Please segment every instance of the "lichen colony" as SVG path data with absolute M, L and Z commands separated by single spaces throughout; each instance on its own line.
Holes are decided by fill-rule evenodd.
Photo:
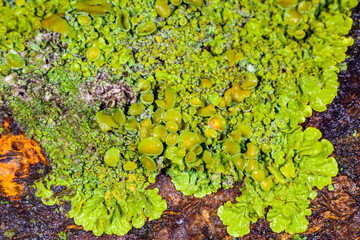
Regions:
M 166 171 L 177 189 L 186 195 L 201 197 L 215 192 L 220 188 L 228 189 L 241 180 L 245 185 L 236 203 L 229 202 L 218 209 L 218 214 L 231 236 L 240 237 L 249 233 L 249 224 L 261 218 L 267 219 L 273 232 L 301 233 L 307 230 L 310 200 L 316 197 L 315 188 L 332 187 L 330 179 L 338 173 L 337 161 L 331 156 L 333 145 L 315 128 L 302 129 L 300 124 L 315 111 L 324 111 L 337 94 L 337 74 L 343 67 L 347 48 L 353 44 L 353 39 L 345 37 L 352 27 L 351 9 L 357 5 L 357 0 L 228 0 L 162 0 L 150 1 L 142 0 L 88 1 L 66 0 L 1 0 L 0 5 L 0 104 L 6 105 L 23 128 L 26 136 L 34 139 L 41 144 L 53 167 L 49 174 L 36 182 L 37 195 L 47 205 L 71 202 L 71 210 L 62 212 L 96 235 L 109 234 L 125 235 L 132 227 L 139 228 L 147 221 L 160 218 L 167 205 L 155 189 L 147 188 L 161 171 Z M 54 194 L 52 188 L 61 186 L 62 191 Z

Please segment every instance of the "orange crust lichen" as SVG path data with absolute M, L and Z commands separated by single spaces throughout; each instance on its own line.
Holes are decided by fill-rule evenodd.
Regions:
M 49 165 L 48 161 L 41 151 L 41 147 L 32 139 L 27 139 L 24 135 L 20 134 L 20 135 L 5 134 L 0 137 L 0 192 L 2 196 L 8 197 L 12 200 L 17 200 L 26 193 L 25 186 L 26 188 L 26 183 L 22 182 L 21 180 L 29 176 L 30 171 L 30 167 L 39 164 Z

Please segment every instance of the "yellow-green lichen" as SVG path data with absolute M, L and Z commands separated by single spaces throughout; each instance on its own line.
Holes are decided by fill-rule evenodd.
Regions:
M 321 137 L 321 132 L 313 128 L 302 129 L 299 125 L 315 111 L 324 111 L 337 94 L 339 65 L 346 58 L 346 50 L 354 41 L 346 36 L 352 25 L 350 10 L 357 5 L 357 0 L 311 2 L 292 0 L 262 1 L 143 0 L 127 1 L 95 1 L 91 0 L 41 1 L 0 1 L 0 75 L 6 80 L 0 82 L 0 102 L 6 102 L 27 135 L 39 140 L 54 166 L 50 174 L 36 183 L 38 196 L 48 205 L 71 202 L 71 211 L 66 214 L 95 235 L 108 234 L 124 235 L 133 227 L 139 228 L 148 220 L 159 219 L 167 204 L 155 189 L 146 189 L 163 168 L 169 174 L 176 188 L 184 194 L 199 197 L 233 186 L 240 179 L 246 185 L 236 203 L 229 202 L 219 208 L 218 214 L 232 236 L 241 237 L 249 232 L 249 224 L 262 217 L 268 220 L 273 231 L 278 232 L 285 231 L 292 234 L 305 231 L 308 223 L 306 218 L 310 213 L 308 201 L 316 196 L 315 186 L 320 189 L 330 184 L 338 170 L 336 160 L 329 156 L 333 150 L 331 143 Z M 9 90 L 26 86 L 24 97 L 8 94 Z M 62 186 L 66 189 L 59 194 L 53 194 L 51 186 Z

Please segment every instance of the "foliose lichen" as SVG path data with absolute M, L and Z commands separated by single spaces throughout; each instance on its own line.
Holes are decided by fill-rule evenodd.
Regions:
M 132 227 L 140 228 L 148 220 L 159 219 L 167 204 L 155 189 L 148 188 L 162 169 L 166 169 L 177 189 L 186 195 L 201 197 L 215 192 L 220 188 L 231 188 L 239 179 L 245 183 L 237 203 L 229 202 L 219 208 L 218 214 L 232 236 L 239 237 L 249 233 L 249 224 L 263 218 L 268 220 L 273 231 L 278 232 L 298 233 L 306 230 L 308 223 L 305 216 L 310 215 L 309 200 L 316 197 L 315 187 L 321 189 L 331 184 L 331 179 L 338 171 L 336 160 L 330 156 L 333 150 L 332 144 L 321 136 L 321 132 L 314 128 L 302 129 L 299 125 L 315 111 L 323 111 L 336 95 L 338 86 L 337 75 L 346 56 L 347 47 L 353 44 L 353 39 L 345 37 L 352 25 L 350 10 L 357 5 L 357 0 L 323 1 L 271 0 L 267 1 L 249 0 L 229 1 L 211 0 L 101 1 L 18 0 L 20 1 L 0 1 L 0 102 L 5 102 L 24 128 L 26 135 L 40 142 L 53 167 L 50 174 L 36 183 L 37 194 L 45 204 L 61 204 L 71 201 L 71 212 L 62 212 L 96 235 L 107 234 L 125 235 Z M 63 186 L 65 190 L 55 195 L 50 186 Z

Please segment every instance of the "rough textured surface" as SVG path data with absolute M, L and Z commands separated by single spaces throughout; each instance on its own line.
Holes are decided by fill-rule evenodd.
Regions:
M 49 165 L 48 161 L 42 153 L 41 148 L 33 139 L 28 139 L 22 135 L 4 134 L 0 136 L 0 144 L 3 148 L 0 148 L 0 194 L 8 197 L 12 200 L 18 200 L 20 196 L 26 194 L 26 178 L 34 179 L 37 177 L 36 174 L 42 176 L 47 165 Z
M 360 75 L 359 54 L 360 41 L 357 37 L 360 33 L 359 29 L 360 7 L 358 6 L 353 12 L 354 26 L 350 34 L 355 39 L 355 43 L 348 51 L 349 56 L 347 60 L 348 70 L 340 73 L 339 78 L 340 86 L 338 95 L 325 112 L 321 113 L 316 113 L 302 126 L 313 126 L 321 130 L 324 137 L 332 142 L 335 149 L 334 154 L 339 164 L 340 172 L 338 176 L 333 179 L 334 191 L 323 190 L 318 192 L 318 196 L 312 203 L 312 215 L 308 218 L 310 223 L 308 230 L 304 235 L 309 239 L 360 239 L 360 134 L 360 83 L 359 79 Z M 95 237 L 92 233 L 86 232 L 75 226 L 72 220 L 62 216 L 58 206 L 45 206 L 34 195 L 34 189 L 30 190 L 28 195 L 24 197 L 19 201 L 9 201 L 4 197 L 0 197 L 0 239 L 6 239 L 10 237 L 14 239 L 61 239 L 63 235 L 58 233 L 66 232 L 69 239 L 232 239 L 227 233 L 216 213 L 217 207 L 229 200 L 234 201 L 239 192 L 237 186 L 228 190 L 221 190 L 217 193 L 200 199 L 192 197 L 187 197 L 176 191 L 169 178 L 164 174 L 160 174 L 154 186 L 159 187 L 161 196 L 167 200 L 168 207 L 161 219 L 146 224 L 141 229 L 133 229 L 125 237 L 109 236 Z M 251 226 L 251 233 L 241 239 L 291 239 L 289 234 L 276 234 L 271 231 L 267 222 L 261 220 Z M 9 114 L 5 109 L 0 109 L 0 125 Z M 15 122 L 9 125 L 15 135 L 20 129 Z

